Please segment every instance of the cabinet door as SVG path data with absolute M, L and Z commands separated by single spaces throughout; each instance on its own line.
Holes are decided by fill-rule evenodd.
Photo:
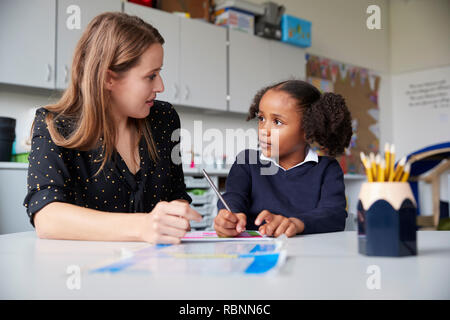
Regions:
M 157 99 L 169 102 L 174 104 L 178 104 L 180 100 L 179 69 L 180 43 L 180 17 L 163 11 L 149 8 L 131 3 L 125 2 L 125 13 L 138 16 L 139 17 L 156 28 L 165 40 L 163 47 L 164 49 L 164 60 L 161 75 L 165 88 L 164 92 L 158 94 Z
M 304 80 L 306 75 L 306 66 L 305 49 L 300 48 L 277 41 L 270 41 L 270 70 L 272 82 L 278 82 L 291 79 L 297 79 Z
M 70 74 L 73 56 L 76 45 L 83 32 L 89 23 L 93 18 L 101 13 L 111 11 L 121 11 L 121 4 L 120 0 L 98 0 L 94 1 L 86 0 L 58 0 L 57 35 L 57 66 L 56 87 L 59 89 L 65 89 L 70 79 Z
M 229 30 L 229 77 L 230 99 L 229 110 L 234 112 L 247 113 L 253 98 L 258 91 L 272 82 L 270 75 L 270 54 L 269 41 L 265 39 L 238 31 L 233 30 Z
M 226 111 L 227 107 L 227 103 L 226 99 L 227 93 L 226 32 L 225 28 L 199 21 L 184 18 L 180 18 L 181 24 L 180 38 L 181 42 L 180 71 L 181 98 L 180 103 L 183 105 Z
M 54 89 L 55 85 L 55 32 L 56 10 L 56 0 L 37 0 L 33 1 L 25 0 L 16 0 L 12 1 L 0 1 L 0 82 L 21 85 Z
M 33 227 L 30 223 L 25 207 L 23 205 L 23 201 L 27 193 L 27 169 L 23 168 L 11 169 L 0 167 L 0 235 L 3 234 L 31 231 L 35 231 Z

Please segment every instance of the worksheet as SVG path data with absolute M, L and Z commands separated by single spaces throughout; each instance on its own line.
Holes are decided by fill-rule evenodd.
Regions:
M 234 237 L 219 237 L 216 233 L 216 231 L 197 231 L 187 232 L 185 236 L 181 240 L 182 242 L 195 241 L 252 241 L 256 240 L 263 241 L 272 241 L 275 239 L 273 238 L 262 235 L 257 231 L 251 230 L 247 230 Z
M 219 275 L 230 274 L 264 274 L 277 271 L 285 263 L 286 253 L 284 249 L 285 239 L 272 239 L 272 241 L 220 242 L 189 242 L 176 245 L 152 245 L 133 251 L 123 252 L 123 256 L 115 261 L 102 264 L 90 270 L 91 273 L 131 273 L 170 274 L 215 274 Z

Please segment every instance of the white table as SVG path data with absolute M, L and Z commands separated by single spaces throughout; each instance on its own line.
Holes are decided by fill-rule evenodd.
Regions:
M 349 231 L 334 233 L 299 236 L 289 239 L 287 244 L 288 256 L 286 264 L 277 275 L 236 275 L 219 277 L 210 275 L 192 275 L 108 274 L 87 274 L 82 271 L 79 290 L 68 289 L 67 282 L 70 275 L 66 272 L 69 265 L 77 265 L 83 268 L 106 259 L 117 257 L 119 248 L 134 248 L 148 245 L 144 243 L 68 241 L 38 239 L 34 232 L 17 233 L 0 236 L 0 299 L 206 299 L 256 299 L 412 299 L 450 299 L 450 231 L 418 231 L 418 256 L 396 258 L 376 257 L 366 257 L 358 253 L 356 232 Z M 366 281 L 374 279 L 371 265 L 380 271 L 380 288 L 369 288 Z

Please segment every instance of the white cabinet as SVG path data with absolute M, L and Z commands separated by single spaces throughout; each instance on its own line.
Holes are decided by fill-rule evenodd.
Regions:
M 125 2 L 125 13 L 138 16 L 158 29 L 165 41 L 164 48 L 164 61 L 162 75 L 165 88 L 164 92 L 158 95 L 158 99 L 167 101 L 171 103 L 202 108 L 215 109 L 225 111 L 227 107 L 226 97 L 227 93 L 227 81 L 226 72 L 227 68 L 226 51 L 226 29 L 199 21 L 187 19 L 161 11 Z
M 240 31 L 229 30 L 229 79 L 230 97 L 229 110 L 234 112 L 243 113 L 247 113 L 253 98 L 260 89 L 269 85 L 282 81 L 290 79 L 304 79 L 306 65 L 305 54 L 305 50 L 277 41 L 269 40 L 239 32 Z
M 270 72 L 271 80 L 275 83 L 286 80 L 293 79 L 297 79 L 304 80 L 306 73 L 306 59 L 305 55 L 306 53 L 304 49 L 290 45 L 277 41 L 270 41 Z
M 70 79 L 70 75 L 72 60 L 76 45 L 82 34 L 91 20 L 96 16 L 104 12 L 117 11 L 121 11 L 121 0 L 58 0 L 57 31 L 57 62 L 56 89 L 63 89 L 67 88 Z
M 23 202 L 27 193 L 27 182 L 28 164 L 22 163 L 0 162 L 0 235 L 10 233 L 30 231 L 33 231 L 34 229 L 30 222 L 29 218 L 26 212 L 26 208 L 23 206 Z
M 238 31 L 233 30 L 229 30 L 229 91 L 230 97 L 229 106 L 229 110 L 234 112 L 247 113 L 251 103 L 257 91 L 266 86 L 271 84 L 272 80 L 270 74 L 270 48 L 268 40 Z
M 164 50 L 164 57 L 163 66 L 161 74 L 165 88 L 164 92 L 157 95 L 157 99 L 169 102 L 177 105 L 180 101 L 179 67 L 180 45 L 180 24 L 179 17 L 175 15 L 159 10 L 148 8 L 131 3 L 125 2 L 124 12 L 131 15 L 135 15 L 139 17 L 156 28 L 163 37 L 165 42 L 163 46 Z
M 5 83 L 37 87 L 53 89 L 55 86 L 55 31 L 56 9 L 56 0 L 34 0 L 36 1 L 22 0 L 7 1 L 1 0 L 0 5 L 0 82 Z
M 226 111 L 227 107 L 227 70 L 226 47 L 226 29 L 199 21 L 181 18 L 181 29 L 180 36 L 181 40 L 180 73 L 181 98 L 180 103 L 187 106 L 192 106 Z
M 183 18 L 166 12 L 119 0 L 36 0 L 32 2 L 25 0 L 0 1 L 0 38 L 2 45 L 0 49 L 0 82 L 53 89 L 66 89 L 70 79 L 71 65 L 76 44 L 89 22 L 100 13 L 110 11 L 122 11 L 122 6 L 125 13 L 138 16 L 158 29 L 165 40 L 163 69 L 161 73 L 165 89 L 157 98 L 178 105 L 242 113 L 246 113 L 257 91 L 266 86 L 290 78 L 305 78 L 305 53 L 303 49 L 210 24 L 197 20 Z

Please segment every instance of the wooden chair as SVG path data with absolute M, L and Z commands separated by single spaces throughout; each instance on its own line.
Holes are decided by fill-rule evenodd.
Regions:
M 411 169 L 409 181 L 417 204 L 419 207 L 418 186 L 418 181 L 423 181 L 432 185 L 432 216 L 427 216 L 419 215 L 417 218 L 417 226 L 425 229 L 436 230 L 441 215 L 440 210 L 440 178 L 443 173 L 450 169 L 450 142 L 446 142 L 421 149 L 408 155 L 407 160 L 411 165 Z M 428 173 L 427 176 L 423 174 Z

